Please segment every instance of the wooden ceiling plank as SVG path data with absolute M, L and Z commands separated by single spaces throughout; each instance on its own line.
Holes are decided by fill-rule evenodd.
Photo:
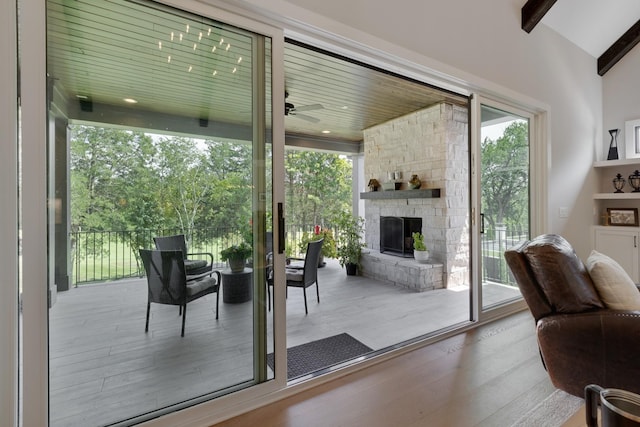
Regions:
M 131 111 L 173 115 L 189 119 L 197 125 L 199 117 L 208 116 L 210 123 L 223 122 L 242 125 L 250 123 L 251 115 L 246 105 L 251 99 L 248 69 L 251 47 L 244 31 L 189 14 L 175 14 L 168 10 L 144 7 L 137 2 L 92 0 L 74 1 L 48 0 L 48 64 L 53 75 L 61 81 L 69 99 L 73 101 L 79 92 L 91 96 L 95 106 L 110 105 L 120 109 L 125 94 L 140 101 Z M 442 101 L 456 99 L 453 95 L 423 83 L 403 78 L 288 42 L 285 52 L 285 77 L 292 101 L 297 107 L 318 103 L 324 104 L 324 109 L 308 113 L 322 121 L 318 123 L 310 123 L 293 116 L 285 118 L 287 131 L 317 135 L 324 129 L 330 129 L 339 140 L 361 141 L 363 129 Z M 200 52 L 200 45 L 206 45 L 211 52 L 213 44 L 219 42 L 219 36 L 232 45 L 227 57 Z M 187 38 L 191 44 L 170 44 L 168 38 L 171 31 L 182 32 L 188 22 L 191 30 Z M 191 49 L 203 25 L 212 26 L 211 38 L 198 43 L 198 51 Z M 218 72 L 213 79 L 211 69 L 232 69 L 239 53 L 244 58 L 236 73 Z M 170 49 L 173 55 L 170 65 L 166 58 Z M 163 39 L 161 52 L 157 41 Z M 193 71 L 186 71 L 193 62 Z M 457 105 L 466 101 L 462 96 Z
M 636 45 L 640 42 L 640 20 L 639 20 L 604 52 L 597 60 L 598 73 L 601 77 L 610 69 Z
M 530 33 L 533 29 L 556 2 L 558 0 L 528 0 L 521 10 L 522 18 L 521 26 L 524 31 Z

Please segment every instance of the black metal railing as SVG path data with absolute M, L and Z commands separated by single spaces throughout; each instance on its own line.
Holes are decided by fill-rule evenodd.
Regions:
M 126 278 L 143 277 L 143 269 L 137 252 L 139 248 L 154 248 L 153 237 L 177 234 L 183 234 L 183 230 L 175 229 L 96 231 L 81 231 L 69 233 L 73 269 L 72 276 L 74 286 L 87 283 L 111 281 Z M 482 281 L 491 281 L 506 284 L 515 285 L 515 281 L 511 275 L 504 258 L 504 251 L 518 242 L 528 238 L 528 232 L 525 228 L 517 229 L 496 228 L 498 229 L 486 229 L 482 236 Z M 243 238 L 239 230 L 214 228 L 186 230 L 189 252 L 205 252 L 213 254 L 214 262 L 220 267 L 225 266 L 219 254 L 224 248 L 242 242 Z M 286 248 L 288 256 L 302 256 L 299 250 L 299 245 L 305 233 L 312 233 L 314 228 L 313 224 L 301 225 L 288 224 L 286 228 Z
M 519 242 L 528 239 L 528 229 L 516 227 L 516 228 L 497 227 L 492 229 L 486 228 L 481 238 L 482 254 L 482 282 L 489 281 L 516 286 L 516 282 L 511 273 L 506 263 L 504 256 L 504 251 Z
M 74 286 L 86 283 L 111 281 L 125 278 L 142 277 L 144 273 L 138 254 L 138 248 L 154 248 L 153 237 L 180 234 L 185 234 L 188 243 L 188 251 L 192 253 L 199 252 L 211 253 L 214 258 L 214 263 L 221 267 L 225 264 L 221 259 L 220 252 L 227 247 L 237 244 L 245 240 L 238 229 L 194 229 L 184 231 L 180 229 L 158 229 L 107 231 L 81 231 L 73 232 L 69 235 L 73 269 L 72 274 Z M 300 256 L 298 248 L 304 234 L 313 232 L 314 225 L 286 225 L 287 255 Z

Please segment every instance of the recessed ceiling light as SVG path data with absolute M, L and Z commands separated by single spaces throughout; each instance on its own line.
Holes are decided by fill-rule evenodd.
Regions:
M 323 130 L 322 133 L 325 134 L 329 134 L 332 132 L 329 130 Z
M 132 98 L 124 98 L 123 100 L 128 103 L 134 104 L 138 103 L 138 101 Z
M 347 106 L 342 106 L 341 109 L 346 110 L 350 107 Z

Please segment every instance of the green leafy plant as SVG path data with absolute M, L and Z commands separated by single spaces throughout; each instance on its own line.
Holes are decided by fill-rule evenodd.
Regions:
M 335 219 L 336 229 L 338 230 L 337 249 L 337 255 L 340 265 L 344 266 L 348 264 L 356 264 L 360 269 L 360 262 L 361 250 L 365 245 L 361 241 L 361 236 L 364 230 L 364 219 L 361 217 L 355 217 L 349 212 L 344 212 Z
M 424 242 L 424 236 L 422 233 L 418 232 L 413 232 L 415 233 L 412 233 L 413 242 L 413 246 L 414 250 L 419 251 L 425 251 L 428 249 L 427 248 Z
M 299 246 L 300 253 L 304 253 L 306 251 L 307 245 L 310 242 L 319 240 L 324 239 L 321 252 L 324 257 L 331 258 L 337 258 L 337 249 L 336 242 L 334 237 L 333 230 L 326 228 L 322 228 L 318 234 L 312 233 L 303 233 Z
M 232 259 L 245 259 L 249 258 L 252 254 L 252 249 L 247 243 L 243 242 L 242 243 L 228 247 L 221 251 L 220 254 L 222 260 L 225 261 Z

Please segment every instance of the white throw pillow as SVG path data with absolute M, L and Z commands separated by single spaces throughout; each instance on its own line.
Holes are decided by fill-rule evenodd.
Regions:
M 611 309 L 620 310 L 640 310 L 640 293 L 632 280 L 622 267 L 613 259 L 603 254 L 593 250 L 585 263 L 597 291 L 606 307 Z

